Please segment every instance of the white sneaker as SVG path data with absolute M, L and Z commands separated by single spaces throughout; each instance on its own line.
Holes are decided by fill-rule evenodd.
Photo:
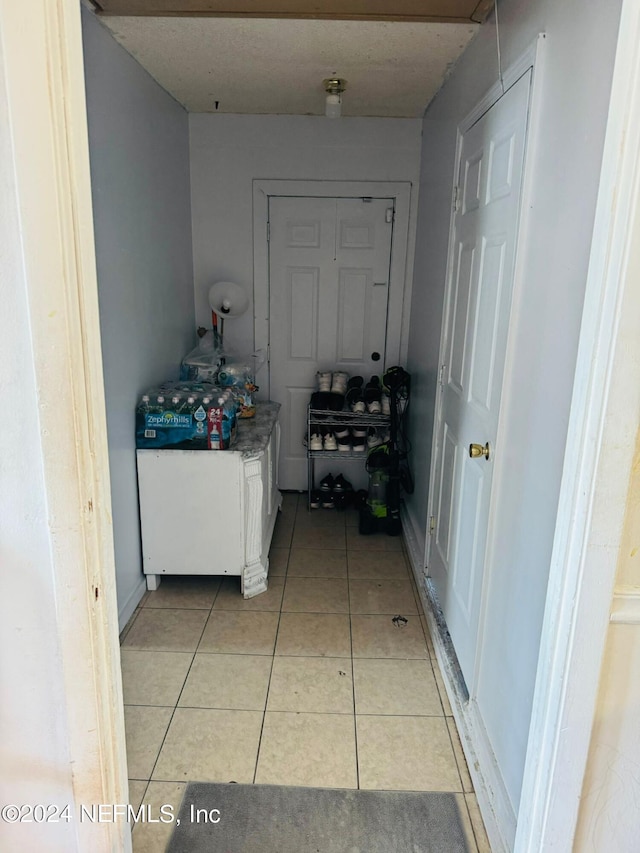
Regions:
M 333 373 L 331 388 L 331 392 L 345 395 L 346 393 L 349 376 L 346 372 L 339 372 L 341 371 Z
M 369 430 L 367 438 L 367 447 L 370 449 L 379 446 L 383 444 L 383 440 L 377 430 L 372 426 Z
M 338 449 L 338 447 L 335 436 L 331 432 L 326 434 L 324 440 L 324 451 L 334 451 Z
M 312 434 L 309 445 L 309 450 L 314 451 L 323 451 L 323 443 L 322 436 L 316 433 Z
M 390 415 L 390 398 L 388 394 L 383 393 L 381 403 L 382 414 L 388 416 Z
M 331 389 L 332 374 L 329 372 L 317 372 L 318 391 L 323 392 L 329 392 Z
M 367 406 L 368 412 L 372 414 L 380 414 L 382 410 L 381 403 L 376 400 L 368 402 Z
M 349 440 L 349 434 L 347 430 L 347 437 L 337 438 L 337 447 L 338 451 L 347 452 L 351 452 L 351 444 Z

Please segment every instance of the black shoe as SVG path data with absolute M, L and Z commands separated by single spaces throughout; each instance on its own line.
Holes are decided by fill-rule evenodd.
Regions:
M 334 480 L 333 475 L 329 474 L 323 478 L 320 483 L 320 490 L 323 494 L 326 493 L 331 493 L 334 487 Z
M 334 497 L 332 493 L 325 493 L 322 497 L 322 507 L 326 509 L 331 509 L 335 508 L 335 501 Z
M 333 488 L 334 494 L 343 494 L 353 489 L 351 483 L 344 478 L 342 474 L 339 474 L 334 480 L 333 484 Z
M 358 386 L 347 390 L 346 401 L 351 411 L 358 413 L 364 413 L 366 408 L 362 396 L 362 390 Z
M 334 503 L 336 510 L 344 511 L 347 507 L 348 503 L 348 499 L 347 494 L 343 493 L 339 493 L 334 495 Z
M 347 389 L 349 390 L 353 388 L 361 388 L 364 383 L 363 377 L 359 376 L 354 376 L 349 379 L 347 383 Z
M 321 494 L 318 490 L 311 491 L 310 506 L 311 509 L 315 509 L 320 508 L 321 504 Z

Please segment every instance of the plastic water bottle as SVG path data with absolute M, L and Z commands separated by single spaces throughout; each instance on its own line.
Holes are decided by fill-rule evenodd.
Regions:
M 161 414 L 165 412 L 165 397 L 162 393 L 155 396 L 155 401 L 150 404 L 149 413 Z
M 150 411 L 150 395 L 146 394 L 142 396 L 142 397 L 136 409 L 136 414 L 145 415 Z

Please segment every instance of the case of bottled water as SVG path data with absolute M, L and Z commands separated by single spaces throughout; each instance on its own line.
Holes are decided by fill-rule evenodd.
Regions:
M 232 445 L 235 435 L 238 404 L 233 394 L 210 383 L 188 382 L 167 383 L 151 389 L 142 395 L 136 409 L 136 447 L 150 449 L 169 448 L 176 449 L 211 450 L 228 449 Z

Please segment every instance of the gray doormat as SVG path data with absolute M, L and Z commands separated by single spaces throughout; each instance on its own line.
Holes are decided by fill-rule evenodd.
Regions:
M 175 828 L 166 853 L 396 853 L 468 853 L 455 796 L 447 793 L 388 792 L 230 784 L 188 783 L 179 814 L 180 823 Z M 219 810 L 219 823 L 208 822 L 218 816 L 213 810 Z

